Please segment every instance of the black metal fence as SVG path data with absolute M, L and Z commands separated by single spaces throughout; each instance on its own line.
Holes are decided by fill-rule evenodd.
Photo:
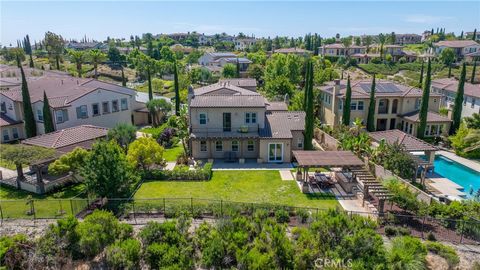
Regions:
M 133 223 L 142 224 L 153 218 L 174 218 L 185 215 L 198 219 L 205 218 L 226 218 L 235 214 L 252 215 L 258 210 L 262 210 L 273 217 L 279 209 L 288 213 L 291 225 L 303 224 L 307 225 L 314 220 L 316 215 L 329 209 L 287 206 L 265 203 L 251 203 L 199 198 L 173 198 L 131 199 L 120 198 L 106 200 L 101 204 L 101 208 L 109 210 L 121 218 Z M 388 213 L 381 215 L 364 212 L 346 211 L 349 216 L 358 215 L 372 218 L 379 223 L 378 232 L 385 235 L 391 235 L 393 228 L 401 233 L 408 234 L 425 239 L 433 239 L 450 242 L 474 244 L 480 244 L 480 221 L 471 219 L 463 220 L 442 219 L 425 216 L 417 216 Z M 88 213 L 97 206 L 92 206 L 94 199 L 59 199 L 57 200 L 20 200 L 0 201 L 0 219 L 7 219 L 58 219 L 70 214 L 77 216 Z

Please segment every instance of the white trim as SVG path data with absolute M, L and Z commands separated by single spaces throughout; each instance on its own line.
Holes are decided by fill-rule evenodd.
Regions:
M 268 143 L 268 150 L 267 148 L 268 154 L 268 162 L 274 163 L 283 162 L 284 154 L 284 144 L 282 143 Z M 271 160 L 270 157 L 270 145 L 281 145 L 281 159 L 279 160 Z M 276 159 L 276 154 L 275 157 Z

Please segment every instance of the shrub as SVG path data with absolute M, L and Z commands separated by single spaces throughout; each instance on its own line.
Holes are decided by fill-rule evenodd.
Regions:
M 140 254 L 141 246 L 139 241 L 134 239 L 129 239 L 117 242 L 107 247 L 106 254 L 106 259 L 107 263 L 111 268 L 116 269 L 135 269 L 139 268 Z
M 29 247 L 33 245 L 27 238 L 24 234 L 18 234 L 13 236 L 4 236 L 0 237 L 0 266 L 6 266 L 6 269 L 27 269 L 27 260 L 30 256 Z
M 166 170 L 152 169 L 147 172 L 144 176 L 144 178 L 154 180 L 208 180 L 211 178 L 212 170 L 212 163 L 206 163 L 202 168 L 198 167 L 192 170 L 188 166 L 182 165 L 178 165 L 172 170 Z
M 303 209 L 298 209 L 297 211 L 296 209 L 296 214 L 300 219 L 301 223 L 306 223 L 308 220 L 310 216 L 309 212 L 307 210 Z
M 86 217 L 84 221 L 77 226 L 76 231 L 79 236 L 79 249 L 86 257 L 93 257 L 103 250 L 104 247 L 114 242 L 118 236 L 119 226 L 119 222 L 111 212 L 95 210 L 92 214 Z
M 288 223 L 290 219 L 289 214 L 286 210 L 282 209 L 278 209 L 280 210 L 275 211 L 275 217 L 278 223 Z
M 426 263 L 425 256 L 426 258 L 427 252 L 426 247 L 422 244 L 420 240 L 409 236 L 404 236 L 400 237 L 397 237 L 392 240 L 392 247 L 388 256 L 388 261 L 390 264 L 395 266 L 394 269 L 425 269 Z
M 371 63 L 374 64 L 379 64 L 383 61 L 380 60 L 382 59 L 378 57 L 374 57 L 373 59 L 372 57 Z
M 444 245 L 438 242 L 432 242 L 428 241 L 425 243 L 427 250 L 440 256 L 445 259 L 448 263 L 449 264 L 449 268 L 451 269 L 458 264 L 460 260 L 459 257 L 456 252 L 452 247 Z
M 402 227 L 389 226 L 385 226 L 385 233 L 387 237 L 400 236 L 408 236 L 410 235 L 410 231 L 408 228 Z
M 17 235 L 9 236 L 4 236 L 0 237 L 0 265 L 5 265 L 5 254 L 11 249 L 15 249 L 18 243 L 26 243 L 27 239 L 26 235 L 22 234 L 15 234 Z
M 437 241 L 436 237 L 435 236 L 432 232 L 430 232 L 426 235 L 428 236 L 426 237 L 428 241 Z

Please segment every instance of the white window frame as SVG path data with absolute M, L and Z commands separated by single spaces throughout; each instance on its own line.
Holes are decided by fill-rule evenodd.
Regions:
M 297 148 L 303 148 L 304 147 L 303 142 L 303 138 L 298 138 L 297 141 Z
M 207 152 L 208 150 L 207 141 L 200 141 L 200 152 Z M 204 145 L 204 150 L 203 148 Z
M 203 113 L 199 113 L 199 124 L 202 125 L 207 125 L 208 120 L 208 116 L 207 113 L 201 112 Z M 204 115 L 205 119 L 204 117 L 205 123 L 202 123 L 202 115 Z
M 56 110 L 55 113 L 55 117 L 56 123 L 63 123 L 65 122 L 64 115 L 62 110 Z
M 231 151 L 234 152 L 239 152 L 239 141 L 237 140 L 233 140 L 231 143 Z M 236 146 L 236 150 L 234 150 L 234 146 Z
M 99 103 L 93 103 L 92 106 L 92 116 L 98 116 L 100 115 L 100 111 L 101 109 Z M 94 110 L 95 105 L 97 108 L 97 113 L 95 113 L 95 108 Z
M 215 141 L 215 151 L 218 152 L 223 152 L 223 141 Z M 220 146 L 220 151 L 218 147 Z
M 88 118 L 88 109 L 87 105 L 82 105 L 78 107 L 76 108 L 79 108 L 80 114 L 81 115 L 77 115 L 77 119 L 84 119 Z
M 363 111 L 365 106 L 364 101 L 358 101 L 357 104 L 357 110 L 362 111 Z M 360 104 L 362 104 L 361 107 L 362 107 L 360 110 Z
M 255 150 L 255 142 L 253 140 L 249 140 L 248 142 L 247 140 L 247 151 L 250 152 L 254 152 Z M 252 147 L 251 149 L 249 148 Z
M 357 110 L 357 101 L 351 101 L 350 108 L 351 111 L 353 111 Z
M 112 103 L 111 110 L 112 114 L 114 112 L 116 112 L 120 111 L 119 102 L 117 98 L 116 100 L 112 100 L 111 103 Z M 114 105 L 115 103 L 116 105 L 116 106 Z
M 127 110 L 128 110 L 128 102 L 127 98 L 122 98 L 120 101 L 120 107 L 122 111 Z

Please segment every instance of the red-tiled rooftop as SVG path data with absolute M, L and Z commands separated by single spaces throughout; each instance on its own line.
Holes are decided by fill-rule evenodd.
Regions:
M 65 152 L 65 148 L 72 149 L 77 146 L 89 149 L 95 140 L 102 138 L 107 136 L 108 130 L 107 128 L 89 125 L 80 125 L 82 126 L 77 126 L 34 137 L 22 141 L 23 144 L 39 146 L 55 149 Z
M 436 43 L 434 43 L 434 46 L 442 46 L 454 48 L 463 48 L 463 47 L 479 45 L 478 43 L 472 40 L 448 40 L 444 41 L 440 41 Z
M 429 111 L 427 114 L 427 122 L 430 123 L 441 123 L 450 122 L 452 121 L 448 118 L 441 115 L 440 114 Z M 419 111 L 415 111 L 402 115 L 403 118 L 410 121 L 415 122 L 420 122 L 420 120 Z
M 444 78 L 440 79 L 437 79 L 432 81 L 432 87 L 456 93 L 458 89 L 458 82 L 459 81 L 454 78 Z M 464 89 L 464 94 L 468 96 L 476 97 L 480 98 L 480 84 L 472 84 L 468 82 L 465 82 Z
M 350 151 L 310 151 L 298 150 L 293 152 L 293 154 L 298 163 L 298 167 L 313 167 L 317 166 L 322 167 L 355 167 L 364 166 L 364 162 L 361 160 Z
M 22 123 L 22 121 L 16 121 L 7 116 L 6 114 L 2 113 L 0 115 L 0 127 L 11 126 L 9 125 L 14 125 Z
M 397 142 L 405 147 L 405 151 L 436 151 L 437 149 L 436 147 L 430 144 L 411 135 L 397 129 L 392 130 L 372 132 L 368 133 L 371 139 L 377 142 L 379 142 L 384 139 L 386 143 L 391 144 Z

